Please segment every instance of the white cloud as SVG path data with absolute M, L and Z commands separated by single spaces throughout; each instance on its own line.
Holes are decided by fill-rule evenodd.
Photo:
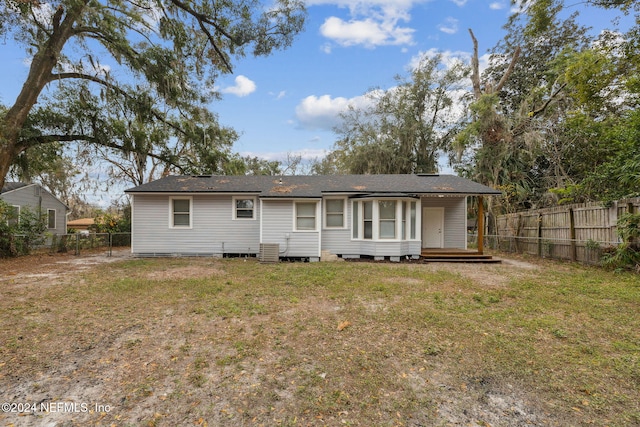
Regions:
M 295 110 L 297 119 L 300 126 L 307 129 L 324 130 L 331 130 L 336 126 L 340 124 L 340 113 L 345 112 L 351 104 L 355 107 L 362 107 L 370 102 L 366 96 L 359 96 L 349 99 L 342 97 L 333 98 L 329 95 L 318 96 L 312 95 L 303 99 L 298 105 Z
M 501 10 L 505 8 L 507 6 L 502 2 L 492 2 L 489 6 L 490 9 L 493 10 Z
M 414 28 L 399 25 L 401 21 L 409 22 L 411 18 L 409 12 L 414 5 L 428 0 L 307 0 L 307 6 L 323 4 L 330 4 L 349 9 L 350 19 L 346 20 L 335 16 L 328 17 L 320 28 L 321 35 L 342 46 L 349 46 L 360 45 L 370 48 L 386 45 L 405 45 L 414 43 L 413 38 Z M 330 53 L 330 47 L 325 45 L 323 49 L 326 53 Z
M 326 19 L 320 30 L 322 35 L 334 41 L 340 45 L 345 46 L 362 45 L 368 48 L 385 45 L 399 45 L 412 43 L 414 30 L 410 28 L 397 26 L 397 22 L 391 21 L 382 22 L 369 18 L 362 20 L 350 20 L 348 22 L 336 17 L 331 17 Z
M 443 32 L 447 34 L 454 34 L 458 32 L 458 20 L 454 18 L 450 17 L 446 18 L 444 23 L 438 25 L 438 29 Z
M 422 60 L 426 58 L 433 58 L 436 56 L 440 55 L 443 65 L 448 68 L 459 62 L 470 63 L 471 55 L 469 52 L 459 51 L 441 51 L 435 48 L 431 48 L 412 57 L 408 65 L 409 70 L 415 70 Z
M 441 51 L 435 48 L 431 48 L 412 57 L 407 66 L 411 70 L 415 69 L 423 58 L 432 58 L 440 54 L 443 65 L 448 68 L 461 61 L 470 65 L 472 55 L 471 52 L 459 51 Z M 479 57 L 479 70 L 481 74 L 488 66 L 490 54 L 487 53 Z
M 450 0 L 458 6 L 462 7 L 463 6 L 467 3 L 467 0 Z
M 251 80 L 243 75 L 240 75 L 235 78 L 235 85 L 224 88 L 219 92 L 232 94 L 241 97 L 247 96 L 255 91 L 257 87 L 255 83 Z
M 283 99 L 286 95 L 286 91 L 283 90 L 277 93 L 273 92 L 269 92 L 269 95 L 275 97 L 276 101 L 277 100 Z

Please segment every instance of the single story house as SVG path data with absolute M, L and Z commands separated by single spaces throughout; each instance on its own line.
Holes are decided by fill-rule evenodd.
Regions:
M 387 257 L 396 261 L 403 257 L 419 257 L 423 248 L 450 248 L 467 249 L 467 196 L 501 195 L 499 191 L 458 176 L 429 174 L 404 175 L 266 176 L 170 176 L 124 191 L 130 196 L 132 211 L 132 254 L 140 256 L 222 256 L 226 254 L 259 254 L 262 248 L 276 246 L 280 257 L 306 258 L 312 261 L 318 260 L 323 252 L 346 258 L 370 256 L 380 259 Z
M 39 184 L 30 184 L 18 182 L 6 182 L 0 191 L 0 199 L 12 206 L 16 214 L 16 222 L 19 217 L 21 211 L 28 208 L 35 212 L 41 212 L 44 216 L 47 232 L 54 234 L 66 234 L 67 228 L 67 214 L 69 210 L 68 206 L 53 195 Z

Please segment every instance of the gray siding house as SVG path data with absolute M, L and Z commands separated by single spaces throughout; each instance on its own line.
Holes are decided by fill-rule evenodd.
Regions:
M 29 184 L 17 182 L 7 182 L 0 191 L 0 199 L 12 206 L 19 217 L 21 211 L 28 207 L 30 209 L 35 212 L 40 211 L 44 216 L 45 224 L 48 232 L 54 234 L 66 234 L 67 230 L 67 213 L 69 209 L 64 203 L 50 193 L 39 184 Z
M 278 244 L 280 257 L 319 259 L 323 251 L 346 258 L 368 256 L 398 260 L 402 257 L 419 257 L 423 248 L 466 249 L 467 217 L 467 196 L 500 195 L 499 191 L 460 177 L 451 175 L 418 174 L 414 175 L 347 175 L 323 176 L 171 176 L 127 190 L 132 205 L 132 253 L 139 256 L 164 256 L 168 255 L 221 256 L 227 254 L 258 254 L 261 244 Z

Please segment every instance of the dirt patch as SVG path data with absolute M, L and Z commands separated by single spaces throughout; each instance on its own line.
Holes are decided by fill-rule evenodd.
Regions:
M 111 263 L 131 258 L 130 248 L 123 248 L 110 251 L 104 250 L 98 250 L 88 251 L 78 256 L 68 253 L 43 253 L 14 258 L 0 259 L 0 286 L 24 287 L 30 285 L 36 285 L 40 287 L 47 287 L 53 284 L 68 283 L 73 282 L 72 278 L 78 273 L 91 270 L 94 266 L 107 263 Z

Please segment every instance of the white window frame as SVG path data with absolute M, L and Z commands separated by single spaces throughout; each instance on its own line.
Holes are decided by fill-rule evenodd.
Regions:
M 6 222 L 7 226 L 12 226 L 10 225 L 15 224 L 17 227 L 20 223 L 20 213 L 21 209 L 20 205 L 9 205 L 13 208 L 16 208 L 17 210 L 17 214 L 15 220 L 14 218 L 15 223 L 11 223 L 9 218 L 7 218 Z
M 319 215 L 318 208 L 319 205 L 318 200 L 300 200 L 294 202 L 293 217 L 293 231 L 300 232 L 318 232 L 318 219 Z M 314 229 L 299 229 L 297 223 L 298 225 L 298 204 L 314 204 L 315 209 L 314 210 Z
M 251 197 L 243 196 L 233 196 L 232 199 L 233 208 L 232 215 L 232 220 L 244 221 L 251 220 L 256 220 L 257 218 L 256 212 L 257 206 L 256 201 L 256 197 L 252 196 Z M 250 200 L 253 202 L 252 217 L 238 217 L 237 214 L 238 209 L 237 208 L 237 200 Z M 246 208 L 241 210 L 247 210 Z
M 50 229 L 56 229 L 56 223 L 57 219 L 56 214 L 56 210 L 54 209 L 47 209 L 47 228 Z M 53 212 L 53 227 L 51 227 L 51 212 Z
M 357 223 L 358 227 L 358 233 L 351 232 L 351 240 L 366 241 L 381 241 L 386 242 L 413 241 L 421 240 L 417 230 L 420 225 L 417 213 L 420 208 L 420 201 L 412 198 L 363 198 L 352 201 L 351 209 L 352 215 L 351 226 Z M 394 201 L 396 205 L 395 208 L 395 238 L 384 238 L 380 237 L 380 228 L 381 224 L 379 202 L 383 201 Z M 372 202 L 372 234 L 371 238 L 364 238 L 364 202 Z M 414 225 L 411 221 L 411 206 L 414 202 L 416 215 Z M 412 225 L 416 231 L 414 238 L 411 238 L 410 233 Z M 403 216 L 403 209 L 404 203 L 407 203 L 405 211 Z M 403 231 L 403 223 L 404 225 L 404 234 Z
M 323 227 L 329 229 L 343 229 L 347 228 L 346 225 L 347 212 L 346 214 L 347 201 L 346 197 L 330 197 L 324 199 L 323 223 Z M 328 220 L 329 215 L 340 215 L 336 212 L 329 213 L 327 205 L 329 201 L 335 201 L 337 200 L 342 201 L 342 213 L 341 211 L 342 219 L 342 225 L 336 226 L 328 225 Z
M 392 199 L 383 199 L 377 201 L 378 209 L 378 219 L 377 223 L 378 231 L 378 240 L 401 240 L 402 237 L 398 231 L 398 205 L 402 203 L 402 200 Z M 380 215 L 381 210 L 380 205 L 381 202 L 392 202 L 394 205 L 394 214 L 393 218 L 382 218 Z M 383 223 L 393 223 L 393 237 L 381 237 Z
M 170 196 L 169 199 L 169 228 L 174 229 L 191 229 L 193 222 L 193 198 L 190 196 Z M 174 200 L 189 200 L 189 225 L 174 225 Z

